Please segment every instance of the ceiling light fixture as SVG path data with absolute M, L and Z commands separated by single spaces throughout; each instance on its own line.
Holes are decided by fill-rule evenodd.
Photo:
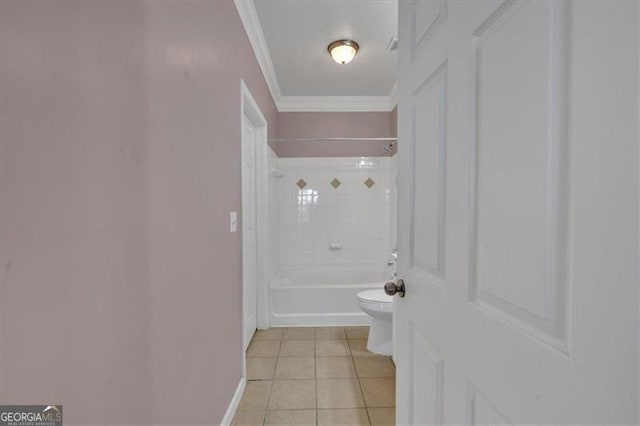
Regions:
M 349 63 L 355 56 L 358 51 L 359 47 L 358 43 L 352 40 L 338 40 L 329 44 L 328 50 L 333 59 L 338 63 L 343 65 Z

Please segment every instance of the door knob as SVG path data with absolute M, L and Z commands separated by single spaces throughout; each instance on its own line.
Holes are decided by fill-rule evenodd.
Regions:
M 391 281 L 386 283 L 384 287 L 385 293 L 388 295 L 392 296 L 396 294 L 397 293 L 400 297 L 404 297 L 405 295 L 405 284 L 403 280 L 398 278 L 397 283 L 395 283 Z

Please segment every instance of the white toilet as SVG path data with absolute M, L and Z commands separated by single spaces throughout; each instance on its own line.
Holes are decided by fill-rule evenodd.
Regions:
M 361 309 L 372 318 L 367 345 L 368 350 L 375 353 L 388 356 L 392 355 L 392 326 L 393 296 L 387 295 L 383 289 L 376 289 L 359 292 L 357 295 L 358 304 Z

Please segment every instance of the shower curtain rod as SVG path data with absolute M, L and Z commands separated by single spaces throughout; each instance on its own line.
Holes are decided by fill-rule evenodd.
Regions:
M 332 137 L 328 138 L 295 138 L 275 139 L 271 139 L 267 141 L 270 143 L 285 142 L 302 141 L 306 142 L 315 141 L 389 141 L 389 142 L 398 140 L 398 138 L 386 137 L 373 137 L 369 138 L 365 137 Z

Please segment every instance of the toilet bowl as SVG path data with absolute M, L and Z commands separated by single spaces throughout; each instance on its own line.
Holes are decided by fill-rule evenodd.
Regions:
M 388 356 L 392 355 L 392 325 L 393 297 L 386 294 L 383 289 L 361 291 L 357 294 L 358 304 L 362 311 L 369 315 L 372 319 L 368 337 L 367 348 L 370 352 Z

